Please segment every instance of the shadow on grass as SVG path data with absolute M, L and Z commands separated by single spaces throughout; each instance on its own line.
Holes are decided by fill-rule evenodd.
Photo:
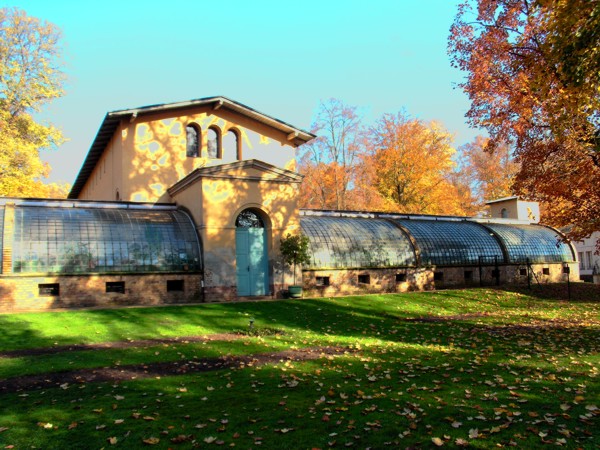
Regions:
M 184 435 L 188 444 L 194 439 L 201 443 L 208 437 L 218 437 L 224 448 L 234 444 L 239 448 L 329 448 L 334 438 L 340 446 L 383 448 L 432 448 L 431 436 L 448 436 L 468 439 L 470 429 L 478 429 L 484 446 L 507 445 L 512 439 L 519 448 L 536 448 L 541 445 L 540 432 L 553 440 L 562 438 L 561 427 L 569 431 L 569 445 L 589 448 L 598 443 L 598 437 L 592 438 L 599 416 L 581 419 L 587 413 L 585 402 L 575 401 L 577 387 L 587 379 L 573 372 L 552 370 L 541 374 L 535 361 L 525 360 L 508 368 L 498 365 L 498 360 L 483 358 L 476 362 L 468 355 L 458 351 L 450 355 L 434 352 L 426 354 L 416 349 L 402 349 L 365 364 L 352 357 L 322 358 L 291 366 L 280 364 L 182 376 L 77 386 L 29 393 L 26 397 L 5 395 L 0 406 L 0 427 L 5 426 L 4 442 L 19 447 L 35 445 L 40 448 L 98 448 L 105 446 L 109 437 L 118 437 L 119 444 L 128 448 L 144 448 L 143 440 L 151 436 L 161 437 L 160 448 L 167 448 L 174 438 Z M 598 388 L 591 386 L 586 394 L 592 399 Z M 568 415 L 560 408 L 566 402 L 569 408 Z M 549 375 L 555 375 L 558 380 L 552 382 Z M 398 440 L 403 431 L 409 432 Z
M 460 320 L 463 315 L 480 313 L 500 316 L 510 308 L 526 306 L 536 313 L 536 308 L 543 312 L 544 304 L 537 305 L 536 300 L 561 300 L 556 293 L 567 286 L 562 284 L 536 286 L 531 292 L 524 288 L 503 288 L 504 291 L 522 294 L 524 298 L 506 298 L 502 290 L 480 289 L 412 294 L 393 294 L 317 299 L 287 300 L 269 302 L 219 303 L 179 306 L 14 314 L 0 315 L 0 349 L 6 351 L 33 348 L 151 339 L 158 339 L 227 333 L 248 328 L 250 322 L 259 327 L 267 327 L 281 330 L 291 337 L 319 339 L 334 339 L 349 340 L 368 337 L 396 342 L 414 333 L 427 335 L 439 332 L 428 327 L 417 330 L 409 330 L 410 324 L 402 321 L 408 318 L 447 316 L 456 316 L 455 325 L 487 319 L 483 317 Z M 577 302 L 599 302 L 600 286 L 573 283 L 571 287 Z M 402 333 L 397 332 L 398 327 L 403 327 Z M 519 316 L 516 320 L 525 320 Z
M 570 285 L 566 283 L 559 283 L 541 284 L 533 283 L 529 289 L 527 286 L 508 286 L 497 288 L 503 291 L 517 293 L 543 300 L 554 300 L 576 302 L 587 302 L 600 303 L 600 285 L 596 284 L 580 282 L 571 282 Z

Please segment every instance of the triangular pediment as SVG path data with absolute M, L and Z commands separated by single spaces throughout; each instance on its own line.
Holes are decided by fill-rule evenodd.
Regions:
M 203 167 L 196 169 L 184 178 L 168 189 L 168 192 L 173 195 L 187 188 L 201 179 L 211 178 L 220 179 L 235 179 L 247 181 L 252 181 L 282 183 L 301 183 L 303 176 L 295 172 L 277 167 L 263 161 L 252 159 L 226 164 Z

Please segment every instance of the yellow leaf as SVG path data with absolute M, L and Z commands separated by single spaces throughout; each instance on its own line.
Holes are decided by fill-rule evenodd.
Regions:
M 433 443 L 437 446 L 443 446 L 444 444 L 444 442 L 439 437 L 435 437 L 431 439 Z

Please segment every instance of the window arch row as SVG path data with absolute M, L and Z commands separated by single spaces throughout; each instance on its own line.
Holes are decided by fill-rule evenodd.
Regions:
M 205 131 L 196 123 L 193 122 L 186 125 L 186 156 L 193 158 L 202 156 L 202 148 L 203 134 L 205 134 L 206 144 L 206 156 L 210 159 L 220 159 L 229 161 L 242 160 L 241 141 L 241 136 L 239 131 L 235 128 L 230 128 L 224 132 L 216 125 L 209 126 Z

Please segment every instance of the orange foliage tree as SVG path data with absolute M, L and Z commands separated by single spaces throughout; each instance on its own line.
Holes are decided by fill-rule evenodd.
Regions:
M 461 5 L 450 34 L 449 51 L 454 66 L 466 71 L 466 80 L 460 85 L 472 101 L 466 117 L 473 126 L 485 128 L 491 136 L 487 146 L 490 152 L 506 141 L 515 147 L 515 161 L 520 165 L 514 184 L 516 193 L 546 204 L 546 221 L 556 226 L 568 226 L 571 239 L 580 239 L 600 229 L 600 104 L 600 3 L 585 0 L 468 0 Z
M 455 163 L 451 160 L 456 150 L 452 147 L 452 135 L 438 124 L 434 123 L 426 124 L 419 120 L 411 118 L 402 113 L 387 114 L 380 118 L 371 131 L 369 142 L 370 156 L 365 162 L 371 166 L 374 175 L 373 184 L 385 202 L 385 210 L 408 213 L 437 214 L 465 214 L 465 207 L 461 204 L 458 185 L 451 180 Z
M 462 174 L 455 170 L 456 166 L 452 158 L 456 151 L 452 148 L 452 135 L 438 124 L 426 124 L 403 113 L 385 115 L 368 131 L 356 107 L 347 106 L 339 100 L 331 99 L 320 104 L 312 130 L 319 137 L 312 142 L 300 148 L 299 170 L 305 177 L 300 190 L 300 206 L 305 208 L 382 211 L 427 214 L 471 215 L 477 211 L 471 192 L 470 181 Z
M 513 160 L 509 146 L 505 143 L 498 146 L 492 154 L 486 150 L 489 139 L 482 136 L 476 136 L 473 141 L 462 146 L 459 150 L 460 171 L 469 181 L 477 204 L 481 209 L 486 201 L 513 195 L 512 186 L 519 165 Z

